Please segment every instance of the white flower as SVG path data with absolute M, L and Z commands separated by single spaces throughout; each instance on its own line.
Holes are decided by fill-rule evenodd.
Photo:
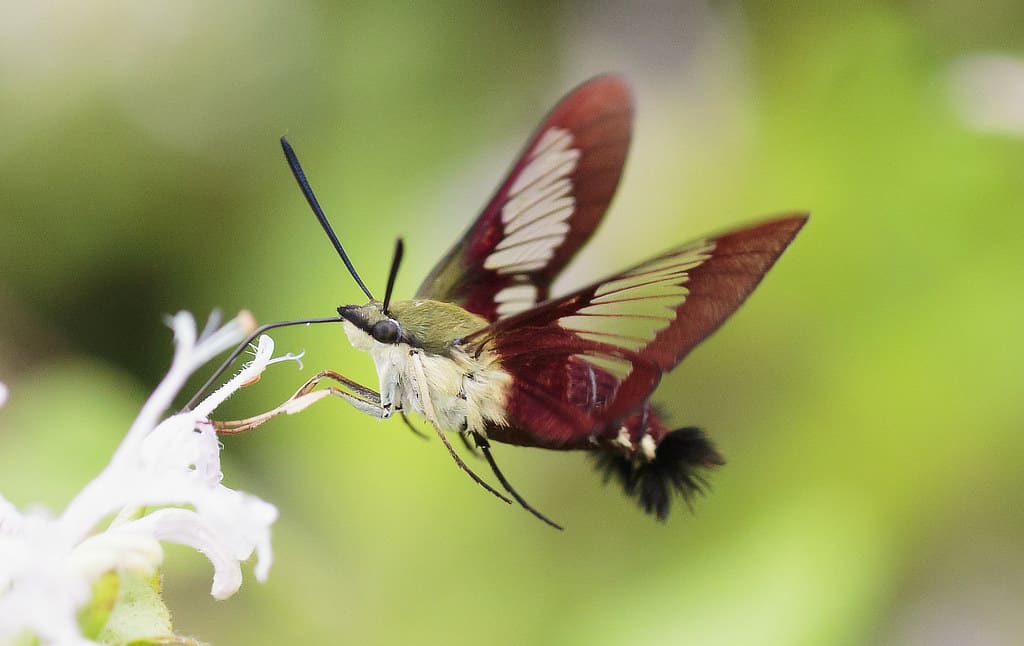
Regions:
M 53 517 L 39 511 L 23 514 L 0 495 L 0 644 L 26 631 L 39 637 L 43 643 L 64 644 L 88 643 L 79 632 L 76 613 L 90 599 L 92 582 L 109 571 L 151 572 L 162 562 L 161 540 L 195 547 L 211 561 L 214 571 L 211 594 L 219 600 L 233 595 L 242 583 L 240 563 L 256 553 L 256 579 L 265 580 L 271 563 L 270 527 L 278 516 L 274 505 L 221 484 L 220 447 L 213 425 L 207 419 L 214 409 L 242 386 L 257 379 L 271 362 L 295 357 L 271 358 L 274 344 L 268 335 L 259 337 L 252 360 L 240 372 L 191 410 L 160 419 L 191 374 L 218 354 L 240 342 L 251 328 L 251 317 L 239 316 L 218 329 L 198 336 L 192 315 L 182 312 L 169 320 L 175 336 L 175 353 L 170 370 L 145 404 L 106 468 L 78 494 L 59 516 Z

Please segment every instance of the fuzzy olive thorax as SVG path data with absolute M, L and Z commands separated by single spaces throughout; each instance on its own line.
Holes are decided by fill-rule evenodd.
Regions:
M 380 343 L 388 344 L 403 343 L 437 354 L 445 354 L 454 342 L 486 326 L 488 321 L 454 304 L 426 299 L 415 299 L 390 303 L 388 315 L 383 310 L 383 304 L 379 301 L 372 301 L 363 306 L 349 305 L 339 307 L 338 312 L 341 317 Z

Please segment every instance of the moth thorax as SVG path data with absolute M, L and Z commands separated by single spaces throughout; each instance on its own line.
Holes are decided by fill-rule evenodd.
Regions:
M 507 421 L 505 409 L 511 378 L 489 354 L 482 353 L 478 358 L 454 348 L 448 356 L 419 351 L 407 356 L 404 375 L 400 380 L 403 401 L 423 416 L 430 414 L 423 402 L 423 397 L 428 397 L 438 423 L 443 430 L 464 432 L 468 431 L 483 432 L 488 424 L 506 425 Z M 413 361 L 419 361 L 425 383 L 420 383 Z

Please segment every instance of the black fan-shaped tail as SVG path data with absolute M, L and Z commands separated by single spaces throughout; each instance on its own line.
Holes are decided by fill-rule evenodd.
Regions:
M 612 449 L 598 451 L 597 456 L 597 468 L 604 472 L 605 482 L 614 477 L 622 485 L 628 497 L 636 498 L 645 512 L 656 515 L 659 520 L 665 520 L 668 514 L 673 489 L 678 492 L 689 507 L 695 494 L 701 494 L 708 487 L 701 471 L 725 464 L 724 460 L 700 428 L 686 427 L 667 433 L 658 445 L 653 460 L 648 461 L 641 455 L 628 456 Z

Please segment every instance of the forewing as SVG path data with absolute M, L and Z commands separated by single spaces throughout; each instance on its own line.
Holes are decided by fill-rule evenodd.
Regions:
M 720 236 L 699 240 L 676 248 L 562 298 L 553 299 L 530 310 L 502 320 L 466 338 L 464 342 L 493 348 L 514 378 L 509 414 L 521 423 L 533 424 L 541 409 L 548 409 L 538 430 L 546 438 L 559 438 L 570 443 L 636 410 L 650 396 L 662 372 L 670 369 L 739 307 L 805 223 L 805 214 L 784 217 Z
M 631 136 L 632 100 L 626 81 L 616 76 L 599 76 L 571 91 L 549 114 L 527 144 L 521 156 L 470 229 L 429 274 L 417 293 L 417 297 L 456 303 L 492 322 L 528 309 L 547 298 L 551 282 L 593 233 L 617 188 Z

